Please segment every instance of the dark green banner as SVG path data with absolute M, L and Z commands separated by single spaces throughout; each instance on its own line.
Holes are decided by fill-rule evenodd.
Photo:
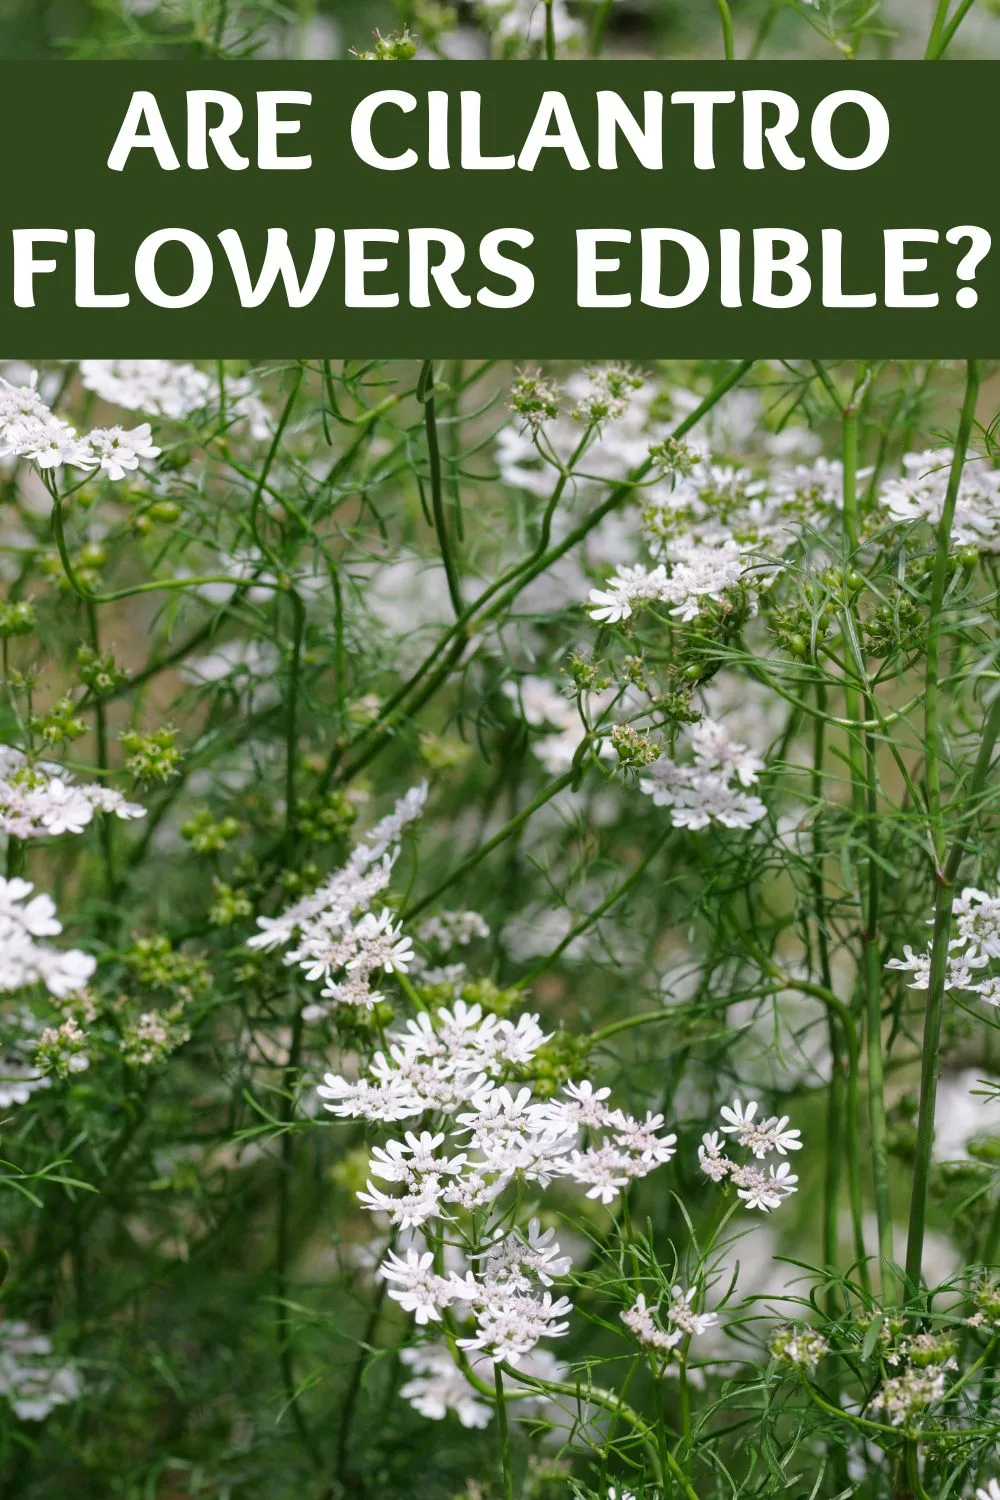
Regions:
M 8 143 L 0 237 L 0 300 L 7 351 L 29 357 L 400 356 L 405 357 L 988 357 L 1000 354 L 995 147 L 1000 63 L 883 63 L 456 63 L 140 64 L 0 63 Z

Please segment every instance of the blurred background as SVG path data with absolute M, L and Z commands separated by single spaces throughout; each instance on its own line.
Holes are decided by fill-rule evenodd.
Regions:
M 0 54 L 6 58 L 83 57 L 175 57 L 226 54 L 330 60 L 370 49 L 376 29 L 388 36 L 407 27 L 420 41 L 419 55 L 475 57 L 532 55 L 540 46 L 544 9 L 539 0 L 419 1 L 301 0 L 285 6 L 270 0 L 249 4 L 228 0 L 0 0 Z M 847 56 L 907 58 L 922 56 L 936 0 L 731 0 L 737 56 L 770 58 Z M 721 56 L 721 34 L 715 0 L 599 0 L 595 3 L 556 2 L 557 34 L 562 55 L 709 57 Z M 1000 58 L 1000 5 L 997 0 L 976 0 L 948 52 L 953 57 Z

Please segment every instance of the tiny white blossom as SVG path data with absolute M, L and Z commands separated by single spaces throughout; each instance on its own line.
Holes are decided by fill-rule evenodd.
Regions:
M 381 1191 L 369 1180 L 366 1190 L 359 1191 L 357 1195 L 362 1204 L 371 1211 L 386 1214 L 391 1224 L 402 1229 L 418 1228 L 438 1214 L 440 1193 L 436 1178 L 427 1177 L 413 1190 L 398 1196 L 392 1196 Z
M 681 1342 L 683 1335 L 679 1328 L 675 1328 L 668 1332 L 661 1328 L 655 1320 L 652 1309 L 647 1306 L 645 1295 L 639 1292 L 632 1306 L 620 1314 L 621 1320 L 643 1348 L 649 1352 L 667 1353 Z
M 136 428 L 127 430 L 119 426 L 91 431 L 87 436 L 86 443 L 93 455 L 93 461 L 114 481 L 122 480 L 128 473 L 138 469 L 140 458 L 156 458 L 161 450 L 151 442 L 151 427 L 147 422 Z
M 416 1324 L 423 1326 L 430 1321 L 440 1321 L 441 1309 L 450 1306 L 454 1298 L 450 1280 L 437 1274 L 433 1269 L 434 1255 L 429 1251 L 422 1254 L 410 1247 L 402 1258 L 390 1250 L 378 1273 L 381 1277 L 391 1283 L 388 1295 L 406 1311 L 413 1312 Z

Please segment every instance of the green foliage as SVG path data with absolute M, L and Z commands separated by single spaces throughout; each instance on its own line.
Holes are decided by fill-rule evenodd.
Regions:
M 906 362 L 669 361 L 586 371 L 479 361 L 288 360 L 261 367 L 230 359 L 139 375 L 62 363 L 41 369 L 39 389 L 69 421 L 152 422 L 154 450 L 121 480 L 33 469 L 12 461 L 0 492 L 0 805 L 7 876 L 0 890 L 0 1276 L 0 1494 L 21 1500 L 564 1500 L 971 1498 L 997 1474 L 997 1339 L 1000 1332 L 1000 1051 L 992 912 L 1000 864 L 995 786 L 1000 625 L 995 368 Z M 376 1170 L 389 1139 L 456 1128 L 441 1111 L 382 1123 L 328 1113 L 316 1088 L 327 1075 L 350 1089 L 462 1006 L 494 1037 L 537 1013 L 542 1036 L 496 1069 L 495 1083 L 553 1109 L 584 1079 L 599 1095 L 573 1149 L 589 1151 L 607 1114 L 678 1142 L 604 1197 L 573 1176 L 513 1169 L 492 1201 L 422 1225 L 433 1273 L 479 1273 L 493 1234 L 554 1231 L 572 1264 L 551 1290 L 572 1300 L 567 1329 L 500 1373 L 456 1341 L 479 1325 L 457 1302 L 421 1326 L 376 1271 L 410 1236 L 357 1195 L 397 1188 Z M 181 0 L 152 5 L 9 6 L 0 17 L 4 54 L 139 57 L 359 54 L 380 61 L 448 51 L 459 29 L 493 57 L 543 55 L 545 7 L 298 5 Z M 871 56 L 915 47 L 917 15 L 857 0 L 731 5 L 737 55 Z M 561 52 L 721 53 L 723 7 L 656 0 L 638 5 L 553 5 Z M 318 959 L 301 930 L 345 867 L 367 875 L 393 849 L 391 879 L 349 919 L 373 923 L 394 955 L 369 975 L 333 920 Z M 770 1157 L 798 1177 L 765 1214 L 747 1206 L 754 1131 L 790 1128 L 804 1145 Z M 381 849 L 366 842 L 411 786 L 428 781 L 422 817 Z M 930 50 L 958 52 L 972 33 L 959 0 L 936 16 Z M 678 582 L 724 536 L 731 577 Z M 197 394 L 169 420 L 149 397 L 145 379 Z M 759 1098 L 756 1126 L 719 1113 Z M 461 1046 L 441 1033 L 442 1069 Z M 446 1373 L 418 1368 L 435 1348 Z

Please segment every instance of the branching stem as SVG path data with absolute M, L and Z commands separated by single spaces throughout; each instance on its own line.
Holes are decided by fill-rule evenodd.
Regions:
M 925 686 L 925 774 L 928 820 L 934 853 L 937 882 L 930 967 L 922 1044 L 920 1099 L 905 1262 L 907 1278 L 914 1290 L 920 1285 L 937 1092 L 940 1040 L 947 972 L 955 882 L 969 826 L 990 765 L 1000 723 L 1000 699 L 996 699 L 988 715 L 969 791 L 971 807 L 948 855 L 946 849 L 947 830 L 941 783 L 941 767 L 946 755 L 943 726 L 940 721 L 938 673 L 945 632 L 944 607 L 949 578 L 949 560 L 953 520 L 974 422 L 980 383 L 979 362 L 967 362 L 966 388 L 944 504 L 938 525 L 927 639 Z

